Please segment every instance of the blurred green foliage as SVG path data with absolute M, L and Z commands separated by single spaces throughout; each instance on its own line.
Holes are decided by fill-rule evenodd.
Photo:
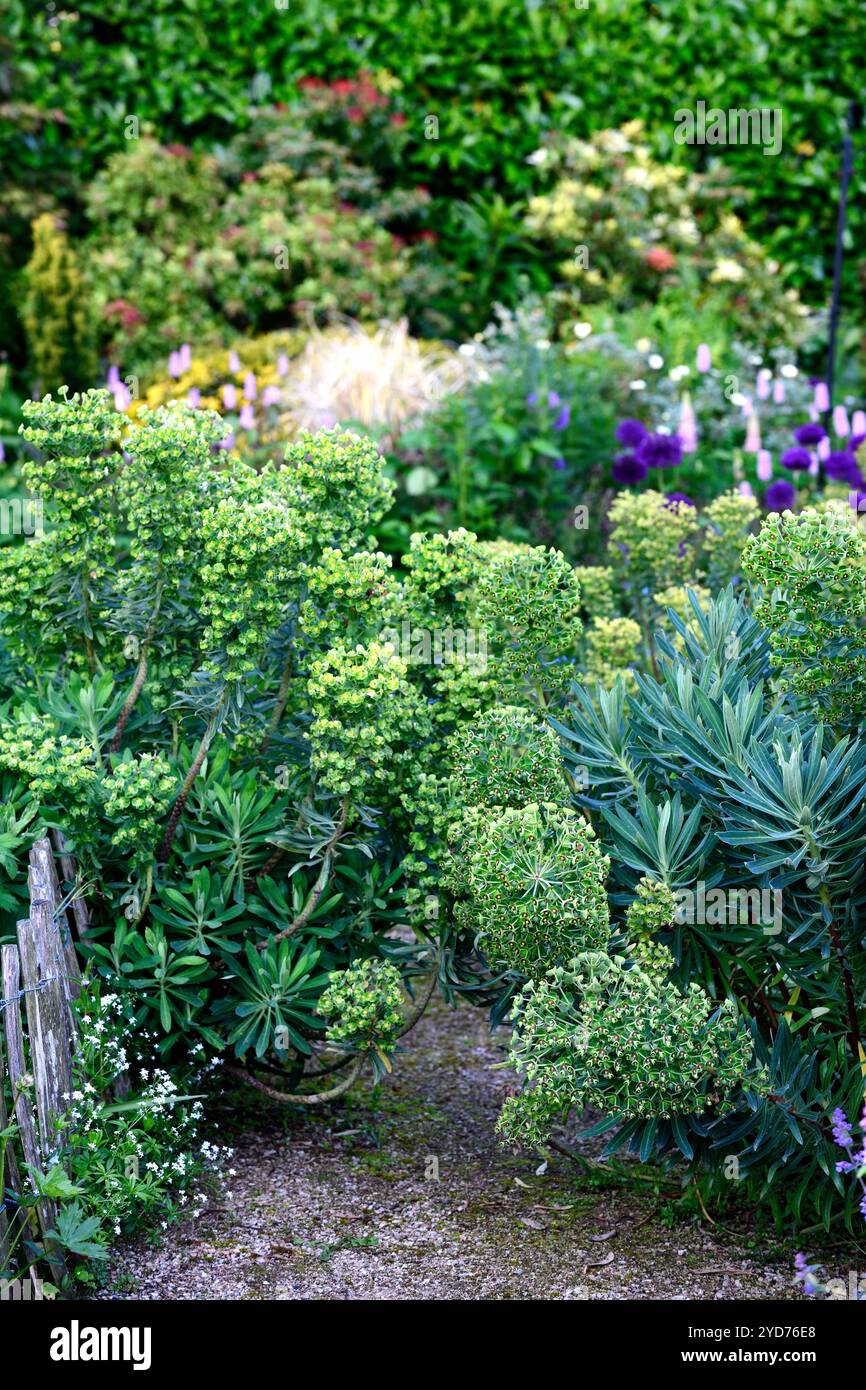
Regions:
M 781 107 L 785 142 L 778 158 L 766 158 L 760 146 L 733 147 L 723 152 L 755 202 L 755 232 L 770 235 L 781 260 L 796 263 L 798 284 L 819 291 L 827 277 L 834 226 L 839 140 L 848 102 L 859 95 L 862 63 L 862 9 L 858 0 L 729 0 L 723 7 L 711 0 L 593 0 L 582 10 L 571 0 L 430 0 L 414 6 L 387 0 L 361 14 L 352 0 L 290 0 L 226 6 L 219 0 L 116 0 L 112 7 L 84 0 L 73 11 L 29 0 L 6 0 L 6 42 L 0 53 L 0 161 L 18 184 L 49 173 L 55 193 L 85 182 L 124 141 L 124 117 L 154 123 L 162 137 L 213 143 L 245 126 L 252 106 L 289 99 L 303 75 L 334 81 L 367 70 L 392 74 L 397 107 L 407 118 L 404 164 L 410 176 L 450 200 L 526 191 L 534 172 L 525 160 L 551 128 L 580 134 L 640 117 L 646 121 L 658 153 L 700 166 L 715 153 L 711 146 L 685 149 L 674 143 L 674 111 L 703 99 L 709 107 Z M 855 248 L 861 223 L 857 194 L 866 188 L 866 174 L 856 170 L 849 239 Z M 455 241 L 463 234 L 458 210 L 449 204 L 447 216 Z M 430 116 L 438 120 L 438 138 L 431 138 Z

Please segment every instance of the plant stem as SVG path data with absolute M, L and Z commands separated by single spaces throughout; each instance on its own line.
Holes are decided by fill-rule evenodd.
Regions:
M 141 645 L 138 665 L 131 689 L 120 713 L 109 748 L 110 753 L 118 752 L 126 725 L 145 684 L 148 668 L 148 654 L 161 604 L 161 591 L 157 597 L 154 609 Z
M 344 797 L 341 803 L 341 813 L 333 833 L 325 847 L 320 873 L 302 909 L 288 926 L 274 936 L 266 939 L 256 945 L 259 951 L 265 950 L 269 946 L 289 937 L 306 924 L 316 907 L 329 881 L 335 848 L 345 830 L 349 804 L 349 797 Z
M 167 861 L 173 839 L 185 807 L 189 795 L 206 757 L 211 742 L 215 733 L 222 707 L 221 700 L 210 720 L 199 744 L 197 751 L 172 810 L 158 856 L 158 861 L 161 865 Z
M 267 730 L 263 738 L 258 751 L 259 759 L 263 756 L 281 720 L 287 703 L 293 672 L 293 648 L 290 646 L 283 669 L 276 701 Z
M 346 1093 L 356 1081 L 360 1073 L 363 1061 L 363 1053 L 356 1058 L 350 1072 L 335 1086 L 326 1091 L 310 1095 L 283 1092 L 268 1085 L 243 1069 L 232 1066 L 227 1067 L 228 1072 L 242 1080 L 270 1098 L 289 1105 L 293 1104 L 310 1106 L 326 1103 Z

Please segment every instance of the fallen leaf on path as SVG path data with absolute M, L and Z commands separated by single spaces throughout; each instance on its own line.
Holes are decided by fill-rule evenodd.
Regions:
M 586 1269 L 606 1266 L 614 1261 L 615 1256 L 613 1251 L 610 1251 L 603 1259 L 597 1261 L 587 1262 Z

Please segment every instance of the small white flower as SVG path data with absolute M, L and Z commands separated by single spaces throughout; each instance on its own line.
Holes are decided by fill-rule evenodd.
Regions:
M 652 368 L 656 370 L 660 369 L 664 364 L 664 359 L 658 354 L 651 354 L 648 360 L 648 365 Z

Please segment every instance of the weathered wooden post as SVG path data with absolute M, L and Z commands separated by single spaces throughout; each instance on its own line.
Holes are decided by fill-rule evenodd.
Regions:
M 4 945 L 0 951 L 0 964 L 2 968 L 5 1031 L 7 1047 L 8 1068 L 13 1100 L 13 1109 L 25 1163 L 32 1172 L 43 1170 L 44 1159 L 40 1150 L 29 1093 L 33 1083 L 33 1074 L 27 1070 L 20 1011 L 18 1001 L 21 995 L 21 977 L 19 948 L 13 945 Z M 46 1241 L 46 1257 L 54 1278 L 59 1282 L 66 1274 L 66 1265 L 61 1252 L 52 1242 Z M 54 1204 L 49 1198 L 41 1197 L 38 1204 L 39 1217 L 43 1233 L 55 1228 L 57 1212 Z

